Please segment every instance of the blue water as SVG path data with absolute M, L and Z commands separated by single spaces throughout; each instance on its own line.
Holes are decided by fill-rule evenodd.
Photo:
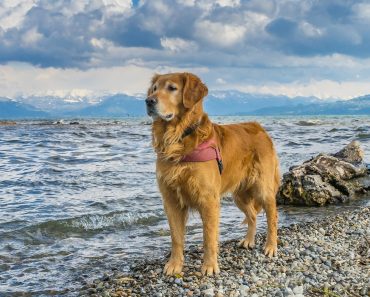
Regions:
M 58 124 L 51 121 L 20 121 L 14 126 L 0 126 L 0 296 L 41 296 L 64 295 L 73 296 L 82 283 L 91 279 L 112 268 L 125 269 L 133 258 L 156 257 L 163 255 L 170 245 L 169 232 L 155 180 L 155 158 L 151 146 L 150 120 L 145 118 L 115 120 L 84 120 L 73 126 L 67 121 Z M 213 122 L 224 123 L 257 120 L 268 130 L 274 140 L 280 158 L 282 172 L 286 172 L 290 166 L 298 164 L 320 152 L 335 152 L 354 139 L 359 140 L 365 152 L 365 160 L 370 164 L 370 117 L 213 117 Z M 345 206 L 316 209 L 284 207 L 280 209 L 280 225 L 287 225 L 293 222 L 308 220 L 347 208 L 352 208 L 364 202 L 356 202 Z M 221 219 L 221 240 L 241 237 L 245 228 L 240 224 L 244 217 L 228 199 L 223 204 Z M 195 213 L 190 217 L 187 239 L 188 244 L 201 242 L 202 236 L 199 217 Z M 259 231 L 264 230 L 265 217 L 259 216 Z

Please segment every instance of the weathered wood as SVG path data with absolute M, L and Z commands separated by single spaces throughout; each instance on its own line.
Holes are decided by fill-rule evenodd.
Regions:
M 14 121 L 0 120 L 0 126 L 8 126 L 15 125 L 18 124 Z

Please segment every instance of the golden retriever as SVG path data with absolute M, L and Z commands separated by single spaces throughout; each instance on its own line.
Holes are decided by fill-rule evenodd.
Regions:
M 248 230 L 244 239 L 240 241 L 240 247 L 251 248 L 255 246 L 256 216 L 264 208 L 267 218 L 267 238 L 263 253 L 271 258 L 277 253 L 277 223 L 276 194 L 279 187 L 280 179 L 278 159 L 272 141 L 266 131 L 256 122 L 221 125 L 212 123 L 203 109 L 202 100 L 208 93 L 208 89 L 196 75 L 189 73 L 173 73 L 153 76 L 146 101 L 148 115 L 153 118 L 152 131 L 152 143 L 157 155 L 156 170 L 157 180 L 163 199 L 164 208 L 169 222 L 172 244 L 171 255 L 164 268 L 164 273 L 170 275 L 181 273 L 184 262 L 183 250 L 186 223 L 189 208 L 199 211 L 203 224 L 204 256 L 201 270 L 204 275 L 211 275 L 219 273 L 218 259 L 218 240 L 221 197 L 227 193 L 232 193 L 235 203 L 245 215 L 244 223 L 248 223 Z M 184 162 L 183 158 L 194 151 L 199 145 L 211 139 L 215 142 L 221 154 L 223 165 L 222 173 L 216 160 L 200 162 Z

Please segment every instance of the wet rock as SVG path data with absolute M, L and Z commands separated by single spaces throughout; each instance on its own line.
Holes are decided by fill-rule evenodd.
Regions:
M 301 165 L 291 167 L 289 171 L 283 177 L 283 181 L 278 194 L 277 199 L 279 204 L 307 205 L 308 206 L 320 206 L 345 202 L 366 193 L 370 192 L 370 178 L 366 164 L 363 161 L 363 153 L 358 142 L 353 141 L 341 150 L 333 155 L 325 154 L 320 154 L 310 160 L 305 162 Z

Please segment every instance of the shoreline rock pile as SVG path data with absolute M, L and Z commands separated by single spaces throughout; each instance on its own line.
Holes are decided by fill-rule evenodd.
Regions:
M 277 198 L 278 204 L 304 205 L 309 206 L 321 206 L 329 204 L 334 204 L 346 202 L 365 194 L 370 193 L 370 178 L 366 164 L 363 161 L 363 152 L 358 142 L 353 141 L 337 153 L 333 154 L 320 154 L 298 166 L 294 166 L 283 176 L 283 180 Z

